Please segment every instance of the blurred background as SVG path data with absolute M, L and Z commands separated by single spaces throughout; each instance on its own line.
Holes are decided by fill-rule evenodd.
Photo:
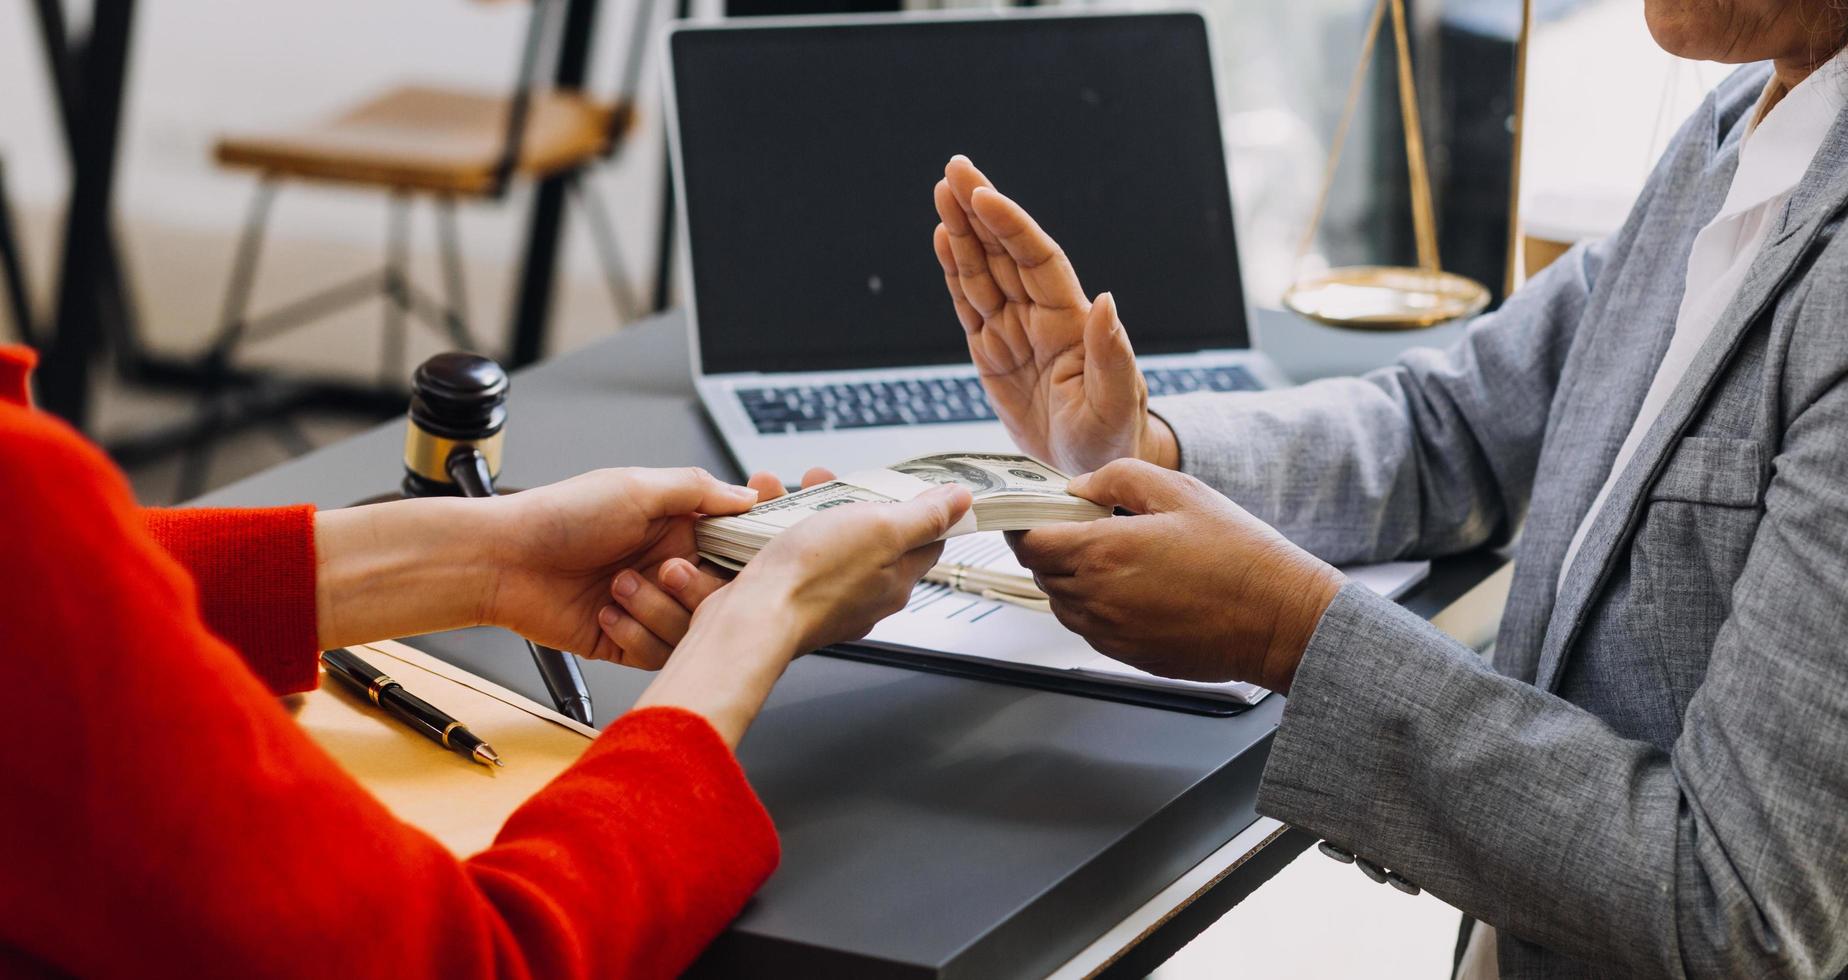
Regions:
M 539 4 L 461 0 L 248 5 L 225 0 L 140 4 L 127 42 L 112 226 L 123 304 L 141 346 L 158 359 L 198 359 L 220 332 L 238 246 L 257 185 L 255 171 L 214 161 L 221 138 L 298 131 L 412 83 L 505 101 L 513 91 Z M 1391 44 L 1376 56 L 1312 256 L 1296 260 L 1372 0 L 1208 0 L 1202 5 L 1215 25 L 1245 278 L 1255 303 L 1269 307 L 1298 273 L 1321 265 L 1411 261 L 1414 255 Z M 1541 0 L 1533 51 L 1525 189 L 1527 229 L 1569 242 L 1614 228 L 1670 131 L 1721 73 L 1668 59 L 1648 41 L 1637 5 L 1621 0 Z M 583 209 L 564 206 L 553 299 L 543 323 L 545 351 L 566 351 L 673 300 L 658 293 L 664 161 L 655 45 L 633 42 L 682 12 L 697 17 L 992 4 L 771 0 L 608 0 L 598 5 L 581 86 L 589 98 L 609 100 L 630 83 L 635 114 L 614 152 L 587 161 L 582 178 L 601 200 L 619 263 L 614 269 Z M 1505 256 L 1516 0 L 1410 0 L 1414 57 L 1446 266 L 1500 290 Z M 85 0 L 22 0 L 0 10 L 0 164 L 39 332 L 52 332 L 72 169 L 43 28 L 46 9 L 57 10 L 70 46 L 87 35 L 91 7 Z M 249 311 L 256 315 L 380 265 L 390 242 L 391 198 L 378 184 L 284 181 L 258 249 Z M 537 183 L 514 174 L 499 197 L 456 196 L 458 275 L 472 333 L 492 353 L 510 352 Z M 191 487 L 180 488 L 180 456 L 128 445 L 124 460 L 150 503 L 221 484 L 370 422 L 367 411 L 308 407 L 284 414 L 299 432 L 282 439 L 260 427 L 230 432 Z M 236 365 L 365 384 L 383 369 L 382 302 L 362 302 L 271 338 L 250 337 L 236 347 Z M 1444 343 L 1456 327 L 1408 337 L 1345 334 L 1266 317 L 1257 341 L 1300 378 L 1367 369 L 1411 343 Z M 87 429 L 110 443 L 197 412 L 199 377 L 130 385 L 99 363 Z M 408 279 L 435 298 L 445 280 L 436 211 L 415 196 L 405 218 Z M 569 26 L 557 17 L 537 46 L 536 88 L 545 89 Z M 449 345 L 444 332 L 418 326 L 415 316 L 404 330 L 404 364 Z
M 39 397 L 115 449 L 146 503 L 167 503 L 241 477 L 403 411 L 403 367 L 453 345 L 458 327 L 509 364 L 570 351 L 676 302 L 675 271 L 663 276 L 664 156 L 655 32 L 671 18 L 897 9 L 901 4 L 780 0 L 603 0 L 589 28 L 557 15 L 536 31 L 535 15 L 555 0 L 331 0 L 302 4 L 193 0 L 139 4 L 126 34 L 112 37 L 87 0 L 20 0 L 0 10 L 0 175 L 25 302 L 0 312 L 0 340 L 31 338 L 48 350 L 71 301 L 100 304 L 98 336 L 69 340 L 88 376 L 79 395 L 66 374 L 41 373 Z M 1376 57 L 1311 255 L 1297 256 L 1373 0 L 1204 0 L 1216 32 L 1244 276 L 1255 305 L 1269 308 L 1305 267 L 1414 260 L 1392 46 Z M 1635 0 L 1541 0 L 1530 65 L 1522 201 L 1527 236 L 1559 246 L 1613 231 L 1673 129 L 1724 72 L 1667 58 L 1649 41 Z M 1506 256 L 1517 0 L 1409 0 L 1415 66 L 1446 266 L 1501 290 Z M 1160 977 L 1254 976 L 1443 975 L 1455 940 L 1456 913 L 1432 897 L 1405 898 L 1311 854 L 1161 969 Z M 1298 380 L 1378 366 L 1411 344 L 1447 344 L 1462 327 L 1368 336 L 1267 314 L 1256 338 Z M 550 192 L 559 220 L 556 262 L 544 261 L 541 182 L 513 167 L 467 170 L 442 153 L 444 138 L 497 148 L 525 73 L 531 77 L 527 135 L 571 165 Z M 66 289 L 74 168 L 95 188 L 109 156 L 84 108 L 117 80 L 99 65 L 113 42 L 124 54 L 110 215 L 77 263 L 93 275 Z M 311 169 L 402 123 L 407 112 L 416 122 L 399 153 L 421 183 L 346 160 L 342 178 L 282 180 L 259 239 L 249 233 L 262 159 Z M 241 294 L 253 316 L 373 271 L 397 255 L 405 282 L 367 285 L 292 330 L 222 342 Z M 1308 923 L 1337 939 L 1282 949 L 1270 938 Z M 561 99 L 552 82 L 575 46 L 584 69 Z M 535 267 L 553 267 L 549 304 L 533 300 Z M 407 311 L 384 314 L 397 287 Z

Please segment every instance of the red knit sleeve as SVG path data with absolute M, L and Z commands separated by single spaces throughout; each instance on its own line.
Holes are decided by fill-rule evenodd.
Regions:
M 695 715 L 663 708 L 634 713 L 610 726 L 581 759 L 514 813 L 491 848 L 464 861 L 397 819 L 312 743 L 234 651 L 206 628 L 189 575 L 146 533 L 126 482 L 62 423 L 0 405 L 0 516 L 7 544 L 0 565 L 0 745 L 9 746 L 6 801 L 0 817 L 0 967 L 59 975 L 441 976 L 660 977 L 675 975 L 732 919 L 777 863 L 770 821 L 717 732 Z M 469 765 L 432 748 L 430 765 Z
M 198 590 L 200 615 L 209 629 L 240 653 L 253 671 L 277 694 L 313 689 L 317 680 L 318 643 L 315 584 L 316 568 L 313 507 L 303 506 L 262 509 L 149 509 L 142 512 L 146 530 L 189 572 Z
M 36 362 L 36 354 L 31 348 L 18 345 L 0 345 L 0 402 L 25 407 L 28 403 L 28 389 L 27 380 Z

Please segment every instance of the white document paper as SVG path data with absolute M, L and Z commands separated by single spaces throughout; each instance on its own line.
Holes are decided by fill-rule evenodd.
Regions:
M 1254 705 L 1270 691 L 1244 682 L 1206 683 L 1160 677 L 1120 663 L 1100 654 L 1047 613 L 930 583 L 919 584 L 905 609 L 879 623 L 864 641 L 865 645 L 1059 675 L 1065 674 L 1132 687 L 1188 694 Z M 1001 534 L 989 532 L 952 539 L 946 546 L 942 561 L 1024 574 Z M 1398 598 L 1429 575 L 1430 562 L 1416 561 L 1351 567 L 1342 570 L 1352 579 L 1387 598 Z

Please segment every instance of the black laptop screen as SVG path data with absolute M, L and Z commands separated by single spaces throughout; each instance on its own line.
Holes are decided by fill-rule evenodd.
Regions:
M 931 191 L 950 155 L 964 152 L 1064 245 L 1090 294 L 1113 291 L 1138 351 L 1148 353 L 1249 346 L 1206 29 L 1196 14 L 1160 14 L 687 30 L 671 38 L 702 361 L 707 373 L 839 369 L 962 362 L 968 355 L 930 243 L 936 222 Z

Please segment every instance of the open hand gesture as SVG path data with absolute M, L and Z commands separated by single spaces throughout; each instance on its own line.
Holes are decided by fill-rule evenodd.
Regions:
M 1070 472 L 1091 471 L 1116 458 L 1131 457 L 1173 466 L 1173 434 L 1147 411 L 1147 389 L 1110 293 L 1088 300 L 1066 255 L 1023 208 L 999 192 L 965 156 L 953 157 L 934 193 L 940 220 L 933 243 L 975 365 L 998 416 L 1020 448 Z

